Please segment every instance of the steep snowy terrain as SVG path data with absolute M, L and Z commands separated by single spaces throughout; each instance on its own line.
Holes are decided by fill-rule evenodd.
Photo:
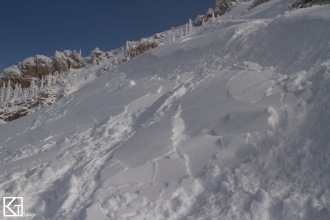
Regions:
M 194 30 L 192 35 L 181 37 L 179 28 L 173 32 L 174 40 L 138 56 L 96 78 L 106 64 L 83 69 L 77 79 L 78 90 L 43 110 L 0 126 L 0 197 L 20 196 L 24 198 L 24 211 L 32 215 L 31 219 L 191 219 L 251 219 L 255 220 L 276 219 L 330 219 L 330 110 L 330 4 L 286 12 L 287 0 L 274 0 L 248 10 L 252 2 L 243 2 L 217 20 L 210 20 Z

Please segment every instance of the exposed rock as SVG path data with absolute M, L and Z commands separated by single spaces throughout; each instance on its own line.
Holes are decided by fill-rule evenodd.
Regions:
M 81 57 L 80 53 L 78 53 L 74 50 L 73 49 L 72 56 L 73 60 L 74 60 L 78 63 L 79 63 L 81 67 L 83 67 L 87 66 L 87 62 Z
M 21 63 L 18 65 L 22 67 L 21 68 L 22 73 L 20 82 L 22 83 L 22 88 L 26 88 L 30 86 L 30 82 L 32 79 L 32 77 L 38 80 L 42 78 L 43 75 L 48 75 L 48 74 L 53 72 L 54 71 L 54 67 L 53 60 L 49 57 L 41 55 L 36 55 L 35 57 L 31 57 L 26 59 Z
M 112 52 L 110 51 L 106 52 L 105 54 L 108 59 L 113 57 L 114 56 Z
M 39 78 L 39 76 L 37 72 L 37 68 L 36 61 L 34 57 L 28 57 L 30 58 L 26 58 L 22 63 L 22 71 L 23 75 L 27 75 L 32 77 Z
M 50 73 L 54 72 L 54 67 L 53 60 L 49 57 L 42 55 L 37 55 L 35 56 L 36 64 L 36 69 L 38 77 L 39 78 L 41 79 L 43 75 L 48 75 Z
M 252 4 L 251 5 L 248 10 L 249 10 L 259 5 L 267 2 L 271 0 L 254 0 Z
M 7 122 L 17 119 L 35 111 L 34 107 L 35 108 L 39 105 L 39 101 L 37 99 L 33 98 L 29 98 L 26 102 L 18 104 L 19 103 L 12 103 L 10 102 L 6 104 L 6 108 L 9 109 L 16 109 L 13 111 L 7 111 L 9 110 L 4 111 L 3 107 L 4 106 L 0 107 L 0 119 L 1 119 Z M 3 117 L 4 115 L 4 119 Z
M 213 16 L 213 12 L 215 17 L 220 16 L 233 9 L 236 5 L 236 0 L 217 0 L 215 9 L 209 8 L 206 14 L 204 15 L 198 15 L 194 21 L 193 23 L 195 26 L 199 26 L 202 25 L 203 21 L 206 22 Z
M 155 38 L 153 39 L 161 39 L 159 38 L 163 37 L 160 33 L 156 33 L 153 37 Z
M 95 48 L 91 53 L 91 55 L 92 65 L 97 65 L 102 64 L 100 63 L 106 59 L 106 56 L 104 52 L 100 50 L 98 49 L 100 48 Z
M 216 10 L 215 10 L 211 8 L 210 7 L 207 11 L 206 15 L 205 16 L 209 18 L 210 17 L 212 17 L 212 13 L 216 13 Z
M 236 0 L 217 0 L 216 5 L 215 14 L 216 16 L 225 14 L 225 12 L 227 12 L 233 9 L 236 5 Z
M 60 72 L 64 72 L 68 70 L 69 68 L 66 56 L 65 55 L 63 52 L 60 52 L 56 51 L 54 57 L 54 61 L 55 69 Z
M 7 85 L 8 82 L 10 78 L 10 81 L 13 88 L 15 84 L 16 86 L 16 83 L 21 83 L 21 79 L 22 73 L 18 67 L 19 66 L 14 65 L 11 67 L 9 67 L 5 69 L 4 70 L 1 77 L 0 82 L 0 86 L 2 86 L 4 81 Z
M 54 91 L 50 89 L 44 89 L 41 93 L 39 97 L 39 103 L 40 107 L 44 108 L 45 107 L 49 105 L 54 103 L 55 102 L 57 97 L 57 93 Z
M 55 68 L 58 72 L 62 73 L 60 72 L 65 72 L 69 70 L 69 66 L 67 58 L 64 52 L 60 52 L 56 51 L 54 57 L 54 62 Z
M 205 15 L 198 15 L 194 21 L 193 22 L 193 23 L 195 26 L 199 26 L 203 24 L 203 22 L 207 22 L 208 21 L 208 17 Z
M 86 66 L 87 64 L 85 60 L 80 56 L 80 54 L 75 51 L 65 50 L 64 53 L 67 59 L 68 65 L 69 68 L 78 69 Z
M 305 8 L 310 7 L 314 5 L 319 5 L 330 4 L 330 0 L 296 0 L 295 2 L 289 5 L 288 4 L 288 9 L 291 10 L 297 8 Z
M 33 77 L 28 75 L 22 75 L 21 80 L 21 82 L 22 88 L 26 88 L 30 87 L 30 82 L 32 81 L 32 77 L 34 79 L 37 79 Z
M 130 58 L 133 58 L 138 55 L 144 52 L 157 47 L 162 44 L 162 41 L 152 38 L 144 38 L 137 42 L 131 49 L 130 47 L 129 52 Z
M 62 52 L 60 52 L 56 51 L 56 52 L 53 59 L 54 59 L 55 70 L 60 73 L 62 73 L 68 71 L 70 68 L 77 69 L 84 67 L 88 64 L 86 62 L 80 55 L 80 54 L 75 51 L 66 50 Z

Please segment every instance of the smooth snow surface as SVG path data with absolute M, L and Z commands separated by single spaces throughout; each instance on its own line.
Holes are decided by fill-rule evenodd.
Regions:
M 82 77 L 78 77 L 78 90 L 45 109 L 9 123 L 0 125 L 0 197 L 20 196 L 24 198 L 24 211 L 37 214 L 33 219 L 80 219 L 97 220 L 107 219 L 124 220 L 186 219 L 195 220 L 244 219 L 261 220 L 282 219 L 291 220 L 330 219 L 330 27 L 330 5 L 319 6 L 288 12 L 284 11 L 288 0 L 274 0 L 247 11 L 251 2 L 240 3 L 230 12 L 221 17 L 221 23 L 214 24 L 210 22 L 190 36 L 181 38 L 144 53 L 98 77 L 98 70 L 93 67 L 81 71 Z

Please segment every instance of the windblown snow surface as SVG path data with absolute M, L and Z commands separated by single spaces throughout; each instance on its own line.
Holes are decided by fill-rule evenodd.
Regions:
M 35 214 L 24 219 L 81 219 L 92 220 L 113 219 L 117 220 L 128 219 L 187 219 L 191 220 L 226 219 L 255 220 L 282 219 L 293 220 L 330 219 L 330 6 L 319 6 L 286 12 L 287 0 L 274 0 L 247 11 L 252 2 L 240 3 L 235 9 L 221 17 L 223 23 L 204 30 L 201 34 L 182 38 L 149 51 L 111 70 L 102 76 L 91 78 L 89 84 L 81 80 L 81 88 L 46 109 L 0 126 L 0 197 L 20 196 L 24 198 L 24 212 Z M 93 68 L 82 70 L 93 77 L 100 70 Z

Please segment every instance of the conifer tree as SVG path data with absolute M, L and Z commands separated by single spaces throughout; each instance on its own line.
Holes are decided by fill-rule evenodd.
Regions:
M 212 12 L 212 20 L 214 24 L 215 22 L 215 15 L 213 10 Z
M 19 87 L 18 89 L 18 83 L 16 83 L 13 96 L 13 100 L 16 101 L 18 97 L 18 94 L 19 90 L 18 92 Z
M 44 82 L 44 77 L 42 76 L 40 88 L 40 90 L 42 90 L 44 85 L 43 86 Z
M 47 84 L 47 88 L 50 88 L 51 87 L 51 83 L 52 79 L 51 75 L 49 72 Z
M 30 89 L 31 97 L 34 97 L 35 95 L 35 82 L 33 76 L 30 84 Z
M 11 97 L 11 86 L 10 79 L 9 79 L 7 87 L 6 96 L 6 101 L 9 101 Z
M 72 74 L 71 79 L 72 87 L 75 88 L 76 86 L 76 74 Z
M 5 81 L 1 90 L 0 101 L 2 103 L 4 103 L 5 99 L 5 92 L 6 86 Z
M 27 88 L 24 88 L 23 91 L 23 102 L 26 102 L 28 98 L 28 92 Z
M 192 21 L 193 20 L 189 19 L 189 33 L 191 36 L 192 32 Z
M 22 86 L 20 83 L 18 86 L 18 95 L 20 98 L 23 94 Z

